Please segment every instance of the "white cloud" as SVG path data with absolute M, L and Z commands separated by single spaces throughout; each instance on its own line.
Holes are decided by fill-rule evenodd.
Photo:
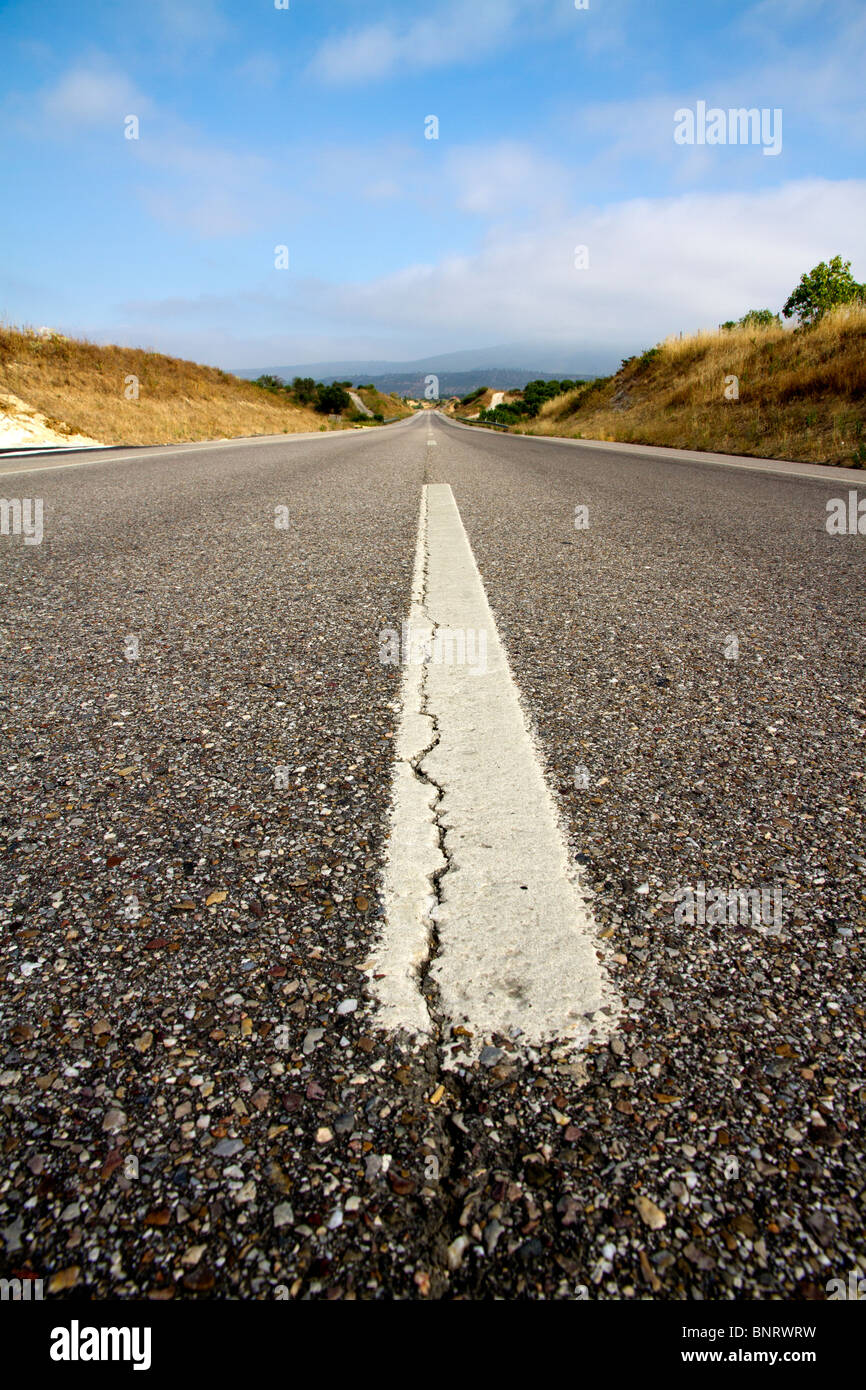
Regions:
M 734 28 L 741 35 L 752 62 L 740 76 L 739 87 L 744 91 L 743 76 L 752 90 L 767 94 L 745 104 L 784 105 L 787 112 L 814 126 L 833 129 L 835 139 L 862 142 L 866 100 L 863 72 L 866 61 L 866 9 L 861 0 L 823 0 L 819 31 L 815 33 L 816 7 L 813 0 L 761 0 L 737 19 Z M 799 36 L 796 27 L 803 21 L 809 29 Z
M 204 238 L 217 238 L 259 231 L 267 242 L 266 228 L 286 226 L 291 212 L 301 202 L 294 190 L 286 189 L 274 162 L 266 156 L 246 153 L 207 141 L 200 133 L 174 122 L 171 127 L 140 143 L 140 170 L 146 177 L 139 185 L 138 192 L 149 213 L 168 225 L 190 230 Z M 283 239 L 273 235 L 272 242 Z
M 326 40 L 315 55 L 310 68 L 314 75 L 330 83 L 361 82 L 408 70 L 421 71 L 445 66 L 478 63 L 504 48 L 553 40 L 576 48 L 587 57 L 604 57 L 606 63 L 621 61 L 634 39 L 633 13 L 647 0 L 592 0 L 591 10 L 577 11 L 570 0 L 440 0 L 415 9 L 411 19 L 405 17 L 410 7 L 402 0 L 389 15 Z
M 230 33 L 230 27 L 217 0 L 155 0 L 156 17 L 170 40 L 186 46 L 194 46 L 199 49 L 210 43 L 222 40 Z
M 120 127 L 126 114 L 143 114 L 150 105 L 124 74 L 112 70 L 105 64 L 75 67 L 64 75 L 56 85 L 43 94 L 42 109 L 45 116 L 62 131 L 67 125 L 97 126 L 112 122 Z
M 240 79 L 254 87 L 259 87 L 272 88 L 280 76 L 281 70 L 279 61 L 271 55 L 266 53 L 258 53 L 250 56 L 237 68 L 237 74 Z
M 455 205 L 463 211 L 493 217 L 513 210 L 538 210 L 553 205 L 561 205 L 571 184 L 572 175 L 565 167 L 543 156 L 529 143 L 511 140 L 504 140 L 486 145 L 462 146 L 446 155 L 446 175 L 453 183 Z
M 854 274 L 866 279 L 866 179 L 837 182 L 811 180 L 760 193 L 706 194 L 629 201 L 593 209 L 521 235 L 498 233 L 477 253 L 409 267 L 368 282 L 354 284 L 288 279 L 253 287 L 248 294 L 125 306 L 139 330 L 164 339 L 171 320 L 175 350 L 194 351 L 197 341 L 206 339 L 210 356 L 229 364 L 311 360 L 354 355 L 361 339 L 377 343 L 376 357 L 421 356 L 430 351 L 528 339 L 597 348 L 646 347 L 675 331 L 712 327 L 753 307 L 779 308 L 806 269 L 838 252 L 853 259 Z M 574 269 L 574 248 L 581 243 L 590 247 L 590 270 Z
M 313 74 L 331 83 L 361 82 L 382 77 L 397 70 L 434 68 L 451 63 L 465 63 L 476 61 L 506 43 L 521 12 L 530 8 L 529 0 L 452 0 L 431 11 L 428 7 L 424 13 L 409 20 L 382 21 L 350 31 L 328 40 L 320 47 L 311 64 Z
M 278 228 L 300 201 L 294 190 L 286 190 L 275 161 L 266 156 L 212 141 L 205 134 L 155 106 L 122 72 L 111 69 L 103 55 L 97 55 L 88 65 L 71 68 L 55 85 L 40 94 L 38 134 L 44 139 L 46 128 L 60 139 L 83 129 L 113 132 L 123 150 L 135 159 L 136 191 L 148 213 L 167 225 L 185 229 L 207 238 L 237 235 L 274 223 Z M 126 144 L 122 138 L 124 117 L 131 114 L 144 118 L 140 139 Z
M 480 253 L 448 260 L 437 266 L 416 266 L 361 286 L 331 288 L 324 297 L 332 314 L 339 304 L 347 316 L 403 331 L 414 325 L 420 340 L 447 327 L 456 342 L 531 335 L 601 344 L 621 343 L 625 337 L 648 344 L 672 331 L 712 326 L 751 307 L 779 307 L 805 270 L 838 251 L 852 257 L 861 277 L 866 271 L 866 181 L 830 182 L 811 180 L 760 193 L 706 194 L 631 201 L 586 211 L 545 230 L 514 237 L 494 236 Z M 589 246 L 590 270 L 574 269 L 574 246 Z

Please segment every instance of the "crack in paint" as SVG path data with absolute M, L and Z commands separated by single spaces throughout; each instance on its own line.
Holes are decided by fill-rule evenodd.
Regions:
M 606 1033 L 612 995 L 586 908 L 573 873 L 562 822 L 516 685 L 449 485 L 425 484 L 420 512 L 409 618 L 403 625 L 402 715 L 397 736 L 390 838 L 385 871 L 385 922 L 373 971 L 383 1027 L 437 1040 L 446 1069 L 510 1038 L 529 1046 L 555 1039 L 564 1047 L 580 1050 L 598 1029 Z M 493 663 L 483 688 L 440 666 L 440 643 L 452 613 L 474 630 L 494 625 Z
M 432 822 L 436 829 L 440 854 L 445 862 L 430 875 L 432 903 L 424 919 L 428 928 L 428 951 L 418 971 L 418 983 L 437 1036 L 441 1040 L 445 1021 L 439 1005 L 439 992 L 432 973 L 432 968 L 442 949 L 438 925 L 438 911 L 442 904 L 442 880 L 452 867 L 451 857 L 446 845 L 446 828 L 442 819 L 442 805 L 446 789 L 423 767 L 428 755 L 439 745 L 441 734 L 437 714 L 431 709 L 427 678 L 430 656 L 428 649 L 419 688 L 420 703 L 419 713 L 431 723 L 433 736 L 429 744 L 410 763 L 416 778 L 435 791 L 436 795 L 432 808 Z M 435 641 L 439 625 L 431 617 L 426 607 L 429 558 L 429 543 L 425 517 L 424 556 L 420 609 L 430 627 L 430 644 Z

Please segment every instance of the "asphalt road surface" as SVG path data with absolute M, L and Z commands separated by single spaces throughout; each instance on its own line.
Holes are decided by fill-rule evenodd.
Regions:
M 215 1298 L 815 1299 L 864 1263 L 864 707 L 864 536 L 828 534 L 826 503 L 856 487 L 856 473 L 735 466 L 657 451 L 570 446 L 462 428 L 429 414 L 379 431 L 83 456 L 15 472 L 0 459 L 3 496 L 43 498 L 43 542 L 0 535 L 2 595 L 2 1000 L 0 1233 L 2 1270 L 43 1277 L 52 1296 Z M 428 958 L 416 981 L 428 1034 L 385 1028 L 379 1001 L 395 750 L 405 724 L 406 664 L 382 663 L 382 631 L 400 630 L 412 606 L 422 497 L 448 513 L 449 543 L 484 585 L 463 587 L 473 612 L 489 611 L 522 702 L 527 737 L 555 813 L 570 873 L 579 875 L 591 950 L 610 1008 L 582 1046 L 515 1028 L 490 1035 L 444 1006 L 451 946 L 445 919 L 430 908 Z M 440 906 L 458 885 L 447 814 L 433 825 Z M 511 950 L 519 929 L 490 880 L 478 914 Z M 444 792 L 486 793 L 465 760 L 447 765 Z M 499 694 L 477 715 L 476 750 L 495 723 Z M 551 998 L 568 965 L 551 945 Z M 548 918 L 542 904 L 535 925 L 543 959 Z M 436 584 L 451 603 L 443 549 Z

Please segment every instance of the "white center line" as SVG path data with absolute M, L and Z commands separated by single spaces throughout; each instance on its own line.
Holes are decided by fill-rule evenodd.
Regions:
M 530 1045 L 556 1039 L 584 1045 L 591 1031 L 606 1037 L 615 1021 L 618 1003 L 597 955 L 600 945 L 576 880 L 556 808 L 450 487 L 432 484 L 424 488 L 411 612 L 400 642 L 405 665 L 385 888 L 386 924 L 371 973 L 384 1025 L 430 1035 L 438 1022 L 446 1045 L 453 1027 L 461 1024 L 471 1032 L 473 1053 L 495 1034 L 515 1037 Z M 434 987 L 429 1008 L 419 990 L 425 969 Z

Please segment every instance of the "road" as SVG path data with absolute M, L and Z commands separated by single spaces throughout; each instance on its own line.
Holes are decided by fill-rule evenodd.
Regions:
M 30 1269 L 53 1289 L 116 1298 L 811 1298 L 862 1263 L 863 1231 L 864 630 L 864 537 L 827 534 L 825 504 L 857 483 L 841 470 L 763 469 L 653 451 L 555 443 L 460 427 L 430 412 L 379 431 L 90 455 L 5 471 L 3 495 L 44 499 L 43 542 L 0 536 L 3 661 L 2 1104 L 6 1182 L 0 1190 L 1 1271 Z M 471 664 L 429 671 L 426 716 L 451 719 L 431 761 L 424 854 L 440 849 L 439 907 L 479 893 L 478 960 L 525 945 L 525 928 L 472 856 L 500 836 L 507 777 L 484 823 L 488 782 L 470 759 L 488 747 L 512 681 L 524 718 L 508 725 L 521 777 L 540 797 L 527 836 L 552 806 L 549 883 L 580 872 L 582 977 L 594 970 L 611 1008 L 582 1047 L 516 1030 L 486 1034 L 486 1016 L 445 1006 L 474 968 L 445 913 L 432 912 L 418 996 L 428 1033 L 382 1029 L 383 943 L 394 920 L 382 879 L 396 850 L 391 784 L 406 734 L 410 666 L 382 662 L 382 632 L 400 629 L 419 593 L 416 554 L 424 514 L 431 538 L 420 600 L 435 600 L 454 628 L 471 612 L 509 659 L 491 656 L 490 708 L 465 712 Z M 736 895 L 764 889 L 781 911 L 756 923 Z M 541 895 L 535 925 L 541 960 L 554 929 Z M 449 555 L 480 579 L 448 587 Z M 551 996 L 570 962 L 551 948 Z M 445 754 L 477 716 L 461 758 Z
M 359 394 L 353 391 L 349 391 L 348 393 L 352 401 L 359 413 L 372 419 L 374 413 L 363 401 Z

